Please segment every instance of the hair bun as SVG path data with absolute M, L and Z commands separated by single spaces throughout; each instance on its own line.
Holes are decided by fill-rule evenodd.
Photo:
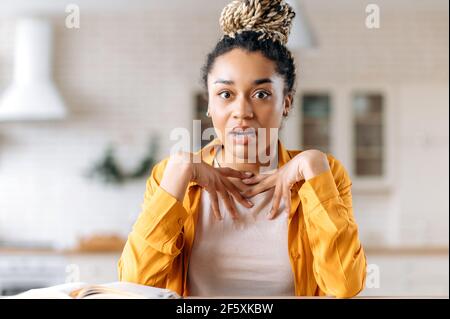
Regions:
M 283 0 L 234 0 L 225 7 L 222 11 L 220 19 L 220 25 L 224 34 L 234 38 L 236 34 L 246 31 L 250 31 L 261 32 L 261 36 L 257 39 L 270 39 L 274 41 L 278 41 L 285 45 L 287 44 L 288 38 L 291 30 L 292 20 L 295 16 L 295 13 L 290 5 Z

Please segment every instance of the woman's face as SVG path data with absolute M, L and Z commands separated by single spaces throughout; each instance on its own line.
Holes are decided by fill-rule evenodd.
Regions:
M 215 130 L 218 137 L 225 146 L 225 151 L 235 158 L 249 160 L 255 153 L 250 149 L 255 149 L 258 156 L 267 150 L 271 142 L 277 141 L 283 113 L 290 109 L 293 97 L 284 94 L 285 83 L 283 77 L 277 73 L 275 63 L 265 57 L 259 52 L 249 52 L 236 48 L 216 58 L 208 77 L 209 108 Z

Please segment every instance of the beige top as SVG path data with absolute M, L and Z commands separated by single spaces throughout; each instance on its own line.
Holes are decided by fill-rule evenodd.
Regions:
M 274 188 L 250 198 L 255 205 L 249 209 L 236 202 L 237 209 L 240 216 L 239 220 L 233 220 L 219 196 L 219 207 L 223 217 L 222 221 L 217 220 L 211 208 L 209 193 L 203 190 L 201 196 L 201 201 L 195 237 L 188 269 L 188 287 L 190 296 L 284 296 L 291 296 L 295 295 L 293 274 L 288 253 L 287 233 L 288 227 L 288 217 L 287 213 L 280 213 L 273 221 L 266 218 L 272 206 Z M 280 205 L 280 211 L 284 210 L 285 206 L 283 200 Z M 214 158 L 214 166 L 219 167 L 217 162 Z M 277 163 L 273 163 L 275 169 Z

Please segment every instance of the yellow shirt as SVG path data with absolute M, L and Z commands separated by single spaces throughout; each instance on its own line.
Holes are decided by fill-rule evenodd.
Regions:
M 329 295 L 343 298 L 356 296 L 364 287 L 367 263 L 363 248 L 358 237 L 358 228 L 354 218 L 352 208 L 351 181 L 343 165 L 331 155 L 327 153 L 330 169 L 308 180 L 296 183 L 291 190 L 291 209 L 288 219 L 288 251 L 295 282 L 295 295 L 300 296 L 314 296 Z M 119 280 L 170 289 L 183 296 L 189 296 L 187 281 L 189 261 L 195 234 L 195 229 L 198 216 L 201 188 L 196 182 L 189 182 L 183 204 L 159 186 L 168 160 L 167 157 L 154 167 L 148 180 L 141 212 L 129 235 L 121 257 L 118 263 Z M 302 151 L 285 149 L 282 143 L 278 140 L 278 168 Z M 221 142 L 217 138 L 200 150 L 202 159 L 211 166 L 217 148 L 213 147 Z

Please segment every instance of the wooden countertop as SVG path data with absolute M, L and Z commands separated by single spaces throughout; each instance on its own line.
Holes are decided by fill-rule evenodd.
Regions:
M 449 254 L 449 247 L 443 246 L 434 246 L 432 247 L 366 247 L 364 252 L 368 255 L 400 256 L 417 255 L 430 255 L 434 256 L 439 255 L 444 256 Z M 10 247 L 0 246 L 0 254 L 30 255 L 31 254 L 56 255 L 82 255 L 105 254 L 119 254 L 123 251 L 118 249 L 110 250 L 80 250 L 76 249 L 62 250 L 47 248 L 36 248 Z
M 75 249 L 71 250 L 60 250 L 48 248 L 34 248 L 12 247 L 0 247 L 0 254 L 25 255 L 87 255 L 110 254 L 120 254 L 123 250 L 79 250 Z

